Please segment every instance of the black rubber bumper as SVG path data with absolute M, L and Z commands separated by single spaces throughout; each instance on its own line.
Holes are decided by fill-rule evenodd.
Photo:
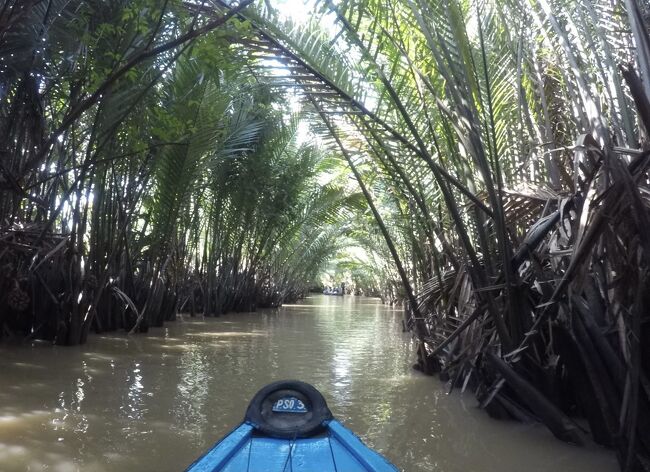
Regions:
M 333 417 L 322 394 L 310 384 L 295 380 L 285 380 L 272 383 L 262 388 L 252 399 L 246 412 L 245 420 L 254 426 L 255 430 L 262 435 L 275 438 L 304 438 L 313 436 L 322 432 Z M 274 411 L 274 406 L 277 401 L 289 397 L 298 399 L 305 405 L 306 413 L 286 413 Z

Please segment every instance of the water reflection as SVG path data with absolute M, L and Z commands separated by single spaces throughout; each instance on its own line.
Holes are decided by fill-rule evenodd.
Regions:
M 594 448 L 582 450 L 560 443 L 540 427 L 493 421 L 475 407 L 473 396 L 447 395 L 441 382 L 412 372 L 413 340 L 400 331 L 402 313 L 366 298 L 318 296 L 296 305 L 250 314 L 234 314 L 215 319 L 181 319 L 147 335 L 131 337 L 115 334 L 92 337 L 87 346 L 64 349 L 45 345 L 0 348 L 0 471 L 46 470 L 97 472 L 154 470 L 169 471 L 181 470 L 207 447 L 241 421 L 248 400 L 263 384 L 283 378 L 297 378 L 313 383 L 323 391 L 335 415 L 404 470 L 411 472 L 499 471 L 616 471 L 614 456 Z
M 120 406 L 121 415 L 129 420 L 141 420 L 146 410 L 143 398 L 144 387 L 142 382 L 143 378 L 141 371 L 139 362 L 134 362 L 131 370 L 126 372 L 126 377 L 125 382 L 127 386 L 127 398 L 126 403 Z M 130 431 L 130 428 L 125 428 L 127 432 Z
M 181 379 L 177 387 L 177 393 L 172 411 L 175 421 L 175 427 L 180 428 L 188 432 L 200 435 L 205 430 L 207 423 L 207 418 L 204 411 L 208 403 L 209 387 L 209 361 L 201 351 L 187 351 L 182 356 L 180 362 Z

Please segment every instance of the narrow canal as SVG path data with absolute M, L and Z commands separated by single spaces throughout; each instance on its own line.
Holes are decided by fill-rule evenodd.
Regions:
M 492 420 L 478 408 L 472 394 L 447 393 L 441 381 L 423 376 L 410 369 L 414 350 L 409 336 L 400 332 L 401 312 L 385 307 L 375 300 L 363 298 L 314 296 L 297 305 L 250 314 L 234 314 L 215 319 L 183 319 L 143 336 L 94 336 L 85 347 L 60 348 L 43 345 L 0 347 L 0 471 L 179 471 L 241 420 L 249 398 L 265 383 L 284 378 L 295 378 L 311 382 L 323 392 L 334 414 L 371 445 L 406 472 L 421 472 L 616 471 L 615 457 L 599 448 L 580 449 L 558 442 L 544 428 Z

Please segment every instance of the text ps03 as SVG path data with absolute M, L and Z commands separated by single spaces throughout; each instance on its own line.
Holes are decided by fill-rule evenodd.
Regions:
M 303 413 L 303 414 L 308 412 L 307 408 L 301 400 L 297 398 L 292 396 L 287 396 L 289 397 L 284 397 L 276 401 L 273 405 L 272 411 L 280 413 Z

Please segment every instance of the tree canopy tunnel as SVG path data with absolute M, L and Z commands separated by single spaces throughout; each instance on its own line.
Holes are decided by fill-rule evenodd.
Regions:
M 150 0 L 123 1 L 6 1 L 0 9 L 0 239 L 2 334 L 41 337 L 65 344 L 82 343 L 90 329 L 145 329 L 173 316 L 177 309 L 215 313 L 277 304 L 296 296 L 318 277 L 330 256 L 354 244 L 367 249 L 393 286 L 390 297 L 406 302 L 409 326 L 419 341 L 419 369 L 439 372 L 455 386 L 473 389 L 491 415 L 543 421 L 559 438 L 581 444 L 584 434 L 569 415 L 586 416 L 594 440 L 617 449 L 622 470 L 644 470 L 648 463 L 650 413 L 648 332 L 650 180 L 647 147 L 650 63 L 646 3 L 633 1 L 551 0 L 324 0 L 308 3 L 306 21 L 296 22 L 286 15 L 293 3 Z

